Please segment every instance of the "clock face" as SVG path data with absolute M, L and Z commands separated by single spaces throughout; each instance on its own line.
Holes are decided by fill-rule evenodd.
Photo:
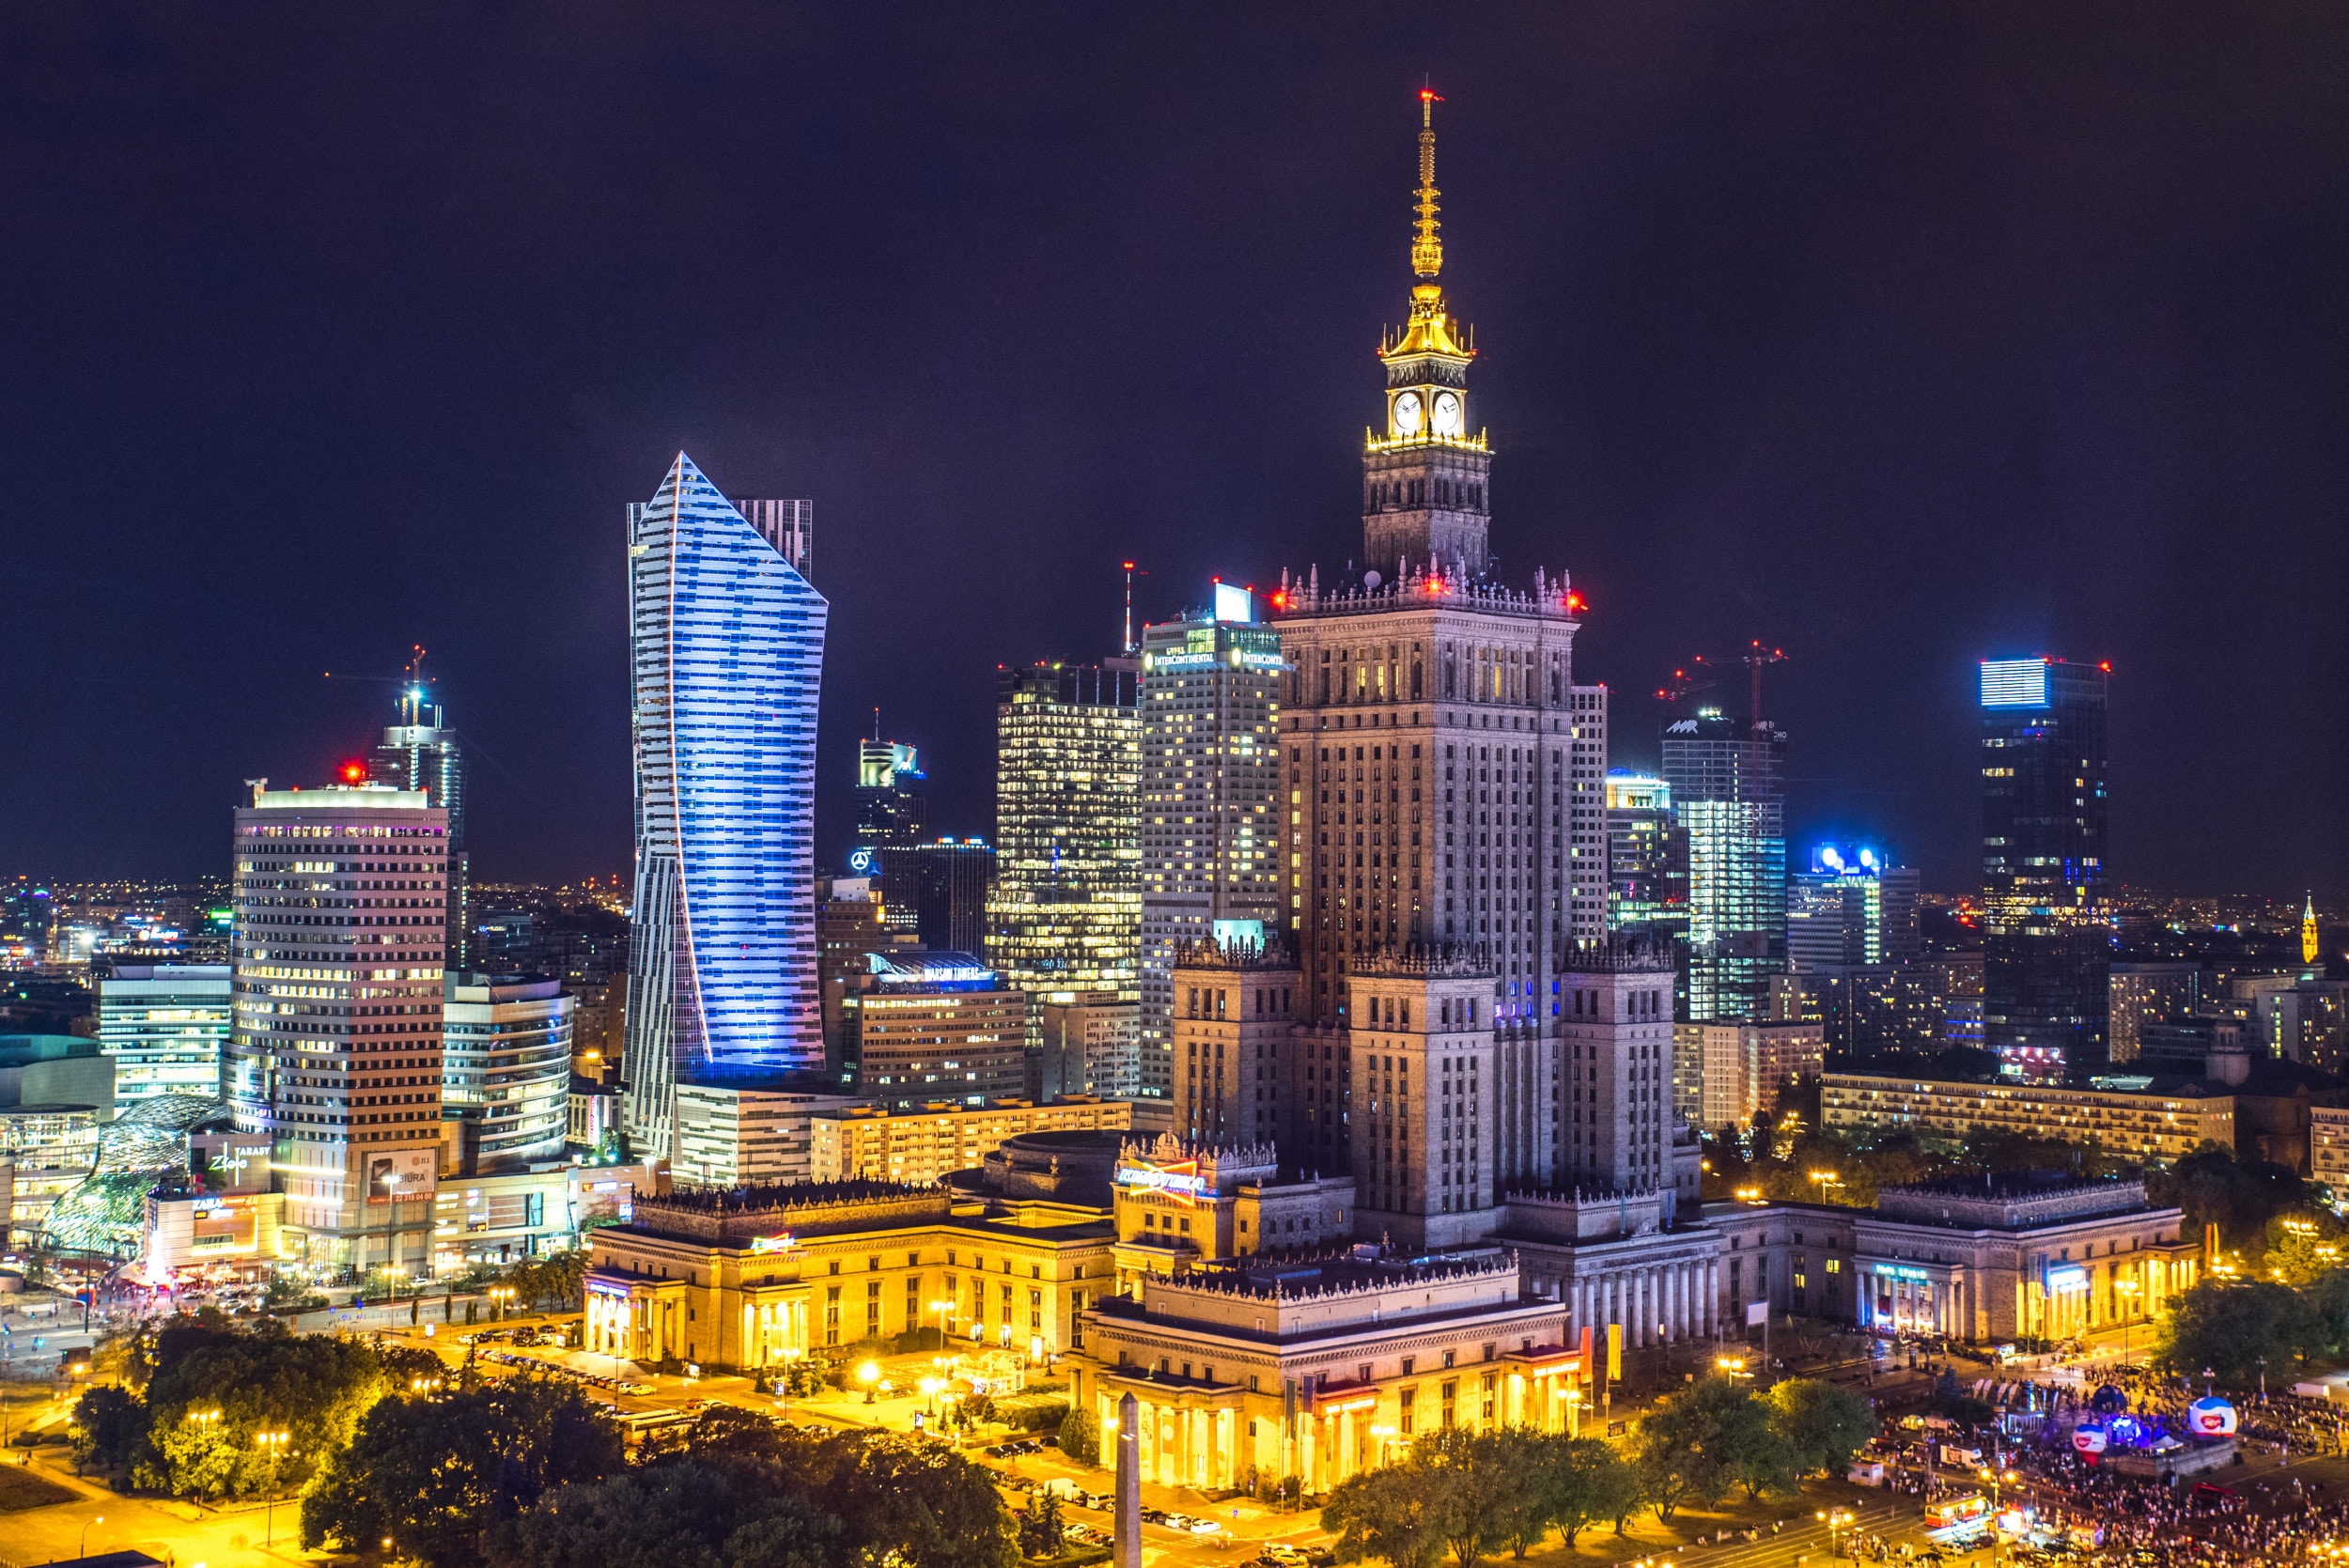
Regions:
M 1422 403 L 1419 394 L 1408 391 L 1395 397 L 1392 406 L 1393 426 L 1396 431 L 1405 434 L 1415 433 L 1420 427 L 1422 420 Z
M 1456 394 L 1446 391 L 1439 394 L 1434 400 L 1432 428 L 1439 435 L 1453 436 L 1460 433 L 1462 426 L 1462 407 L 1460 398 Z

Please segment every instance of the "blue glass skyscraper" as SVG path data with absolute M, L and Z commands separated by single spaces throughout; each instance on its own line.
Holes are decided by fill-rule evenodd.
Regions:
M 769 533 L 751 523 L 680 452 L 652 502 L 629 508 L 637 851 L 624 1057 L 628 1131 L 639 1157 L 671 1156 L 677 1083 L 754 1079 L 822 1063 L 813 895 L 813 793 L 821 660 L 828 608 Z

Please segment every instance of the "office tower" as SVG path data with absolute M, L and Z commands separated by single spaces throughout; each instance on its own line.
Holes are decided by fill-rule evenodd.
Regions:
M 99 1046 L 115 1063 L 115 1094 L 123 1107 L 163 1094 L 182 1094 L 212 1099 L 221 1094 L 223 1049 L 230 1031 L 231 972 L 228 965 L 154 964 L 116 966 L 98 984 Z
M 1612 942 L 1577 954 L 1561 979 L 1565 1084 L 1554 1093 L 1565 1125 L 1561 1153 L 1567 1183 L 1590 1192 L 1669 1191 L 1673 1186 L 1673 1084 L 1672 954 L 1661 942 Z
M 1614 768 L 1605 777 L 1609 892 L 1607 918 L 1610 934 L 1659 933 L 1685 939 L 1688 920 L 1687 843 L 1673 812 L 1670 787 L 1662 779 Z
M 57 902 L 52 891 L 20 876 L 0 895 L 0 963 L 29 968 L 48 960 L 58 927 Z
M 1667 724 L 1662 738 L 1662 769 L 1688 848 L 1688 1014 L 1693 1021 L 1766 1017 L 1772 977 L 1785 970 L 1786 908 L 1784 801 L 1784 734 L 1765 721 L 1731 719 L 1711 709 Z
M 988 957 L 1008 982 L 1029 993 L 1032 1035 L 1042 1026 L 1038 999 L 1055 992 L 1099 992 L 1138 1004 L 1141 917 L 1139 666 L 1128 660 L 1097 665 L 1039 664 L 998 672 L 997 875 L 988 914 Z
M 872 737 L 860 742 L 855 797 L 856 847 L 851 851 L 849 871 L 857 875 L 878 874 L 881 868 L 877 856 L 887 846 L 914 845 L 922 840 L 926 817 L 926 781 L 913 746 Z
M 629 508 L 637 839 L 624 1060 L 628 1133 L 639 1157 L 669 1157 L 677 1083 L 721 1081 L 818 1064 L 822 1050 L 813 920 L 813 792 L 818 689 L 828 607 L 769 536 L 751 525 L 680 452 L 652 502 Z
M 826 1071 L 836 1075 L 844 1059 L 841 1030 L 843 998 L 852 989 L 866 988 L 872 970 L 865 960 L 871 954 L 918 954 L 925 946 L 912 932 L 886 922 L 875 881 L 869 877 L 834 877 L 824 883 L 817 915 L 817 964 Z
M 1703 1054 L 1701 1111 L 1687 1119 L 1711 1130 L 1775 1122 L 1790 1091 L 1804 1077 L 1817 1077 L 1823 1071 L 1828 1043 L 1823 1023 L 1784 1021 L 1766 1023 L 1736 1021 L 1684 1025 L 1675 1031 L 1675 1050 L 1686 1046 Z
M 2203 976 L 2198 961 L 2182 960 L 2132 963 L 2115 962 L 2108 965 L 2107 1041 L 2108 1062 L 2116 1066 L 2135 1061 L 2140 1055 L 2143 1028 L 2191 1014 L 2200 1003 Z
M 898 956 L 871 955 L 867 960 L 876 985 L 844 999 L 844 1035 L 848 1082 L 857 1094 L 894 1108 L 947 1101 L 972 1103 L 1019 1096 L 1026 1083 L 1026 998 L 972 955 L 954 951 Z
M 475 974 L 451 981 L 443 1014 L 443 1118 L 456 1124 L 459 1169 L 464 1175 L 483 1174 L 562 1157 L 566 1140 L 567 1100 L 571 1065 L 574 1002 L 555 978 Z
M 1252 594 L 1218 583 L 1212 613 L 1144 629 L 1142 677 L 1141 936 L 1142 1093 L 1164 1097 L 1173 1092 L 1173 967 L 1177 945 L 1188 941 L 1263 945 L 1279 920 L 1278 753 L 1274 734 L 1283 660 L 1280 637 L 1255 622 Z
M 1050 990 L 1028 993 L 1035 1046 L 1031 1055 L 1030 1095 L 1041 1103 L 1060 1096 L 1082 1094 L 1128 1100 L 1141 1094 L 1140 1019 L 1138 1000 L 1112 991 Z
M 766 538 L 801 578 L 812 582 L 813 502 L 809 500 L 734 499 L 731 504 L 751 526 Z
M 466 826 L 466 784 L 463 753 L 455 731 L 446 724 L 444 708 L 435 703 L 427 710 L 422 685 L 412 685 L 402 691 L 399 723 L 386 728 L 369 759 L 367 777 L 396 789 L 424 791 L 430 804 L 449 814 L 448 917 L 449 947 L 443 957 L 444 966 L 459 970 L 469 962 L 472 926 Z
M 2008 1076 L 2041 1081 L 2097 1070 L 2108 1060 L 2106 1031 L 2110 939 L 2105 901 L 2107 823 L 2107 669 L 2038 658 L 1983 661 L 1981 666 L 1985 1040 Z
M 988 901 L 996 876 L 997 852 L 979 839 L 940 838 L 924 844 L 885 846 L 879 851 L 882 917 L 893 926 L 911 933 L 924 946 L 970 953 L 985 951 Z
M 220 1079 L 239 1133 L 270 1135 L 294 1255 L 317 1266 L 365 1268 L 394 1263 L 417 1273 L 429 1267 L 431 1203 L 440 1154 L 448 816 L 421 792 L 369 784 L 271 791 L 265 780 L 253 782 L 251 804 L 235 812 L 231 1023 Z
M 1495 1032 L 1493 1092 L 1503 1104 L 1542 1099 L 1555 1069 L 1556 980 L 1562 954 L 1605 939 L 1607 691 L 1573 683 L 1570 654 L 1581 606 L 1563 577 L 1540 569 L 1514 587 L 1493 575 L 1488 550 L 1491 447 L 1469 417 L 1467 379 L 1475 352 L 1466 329 L 1450 316 L 1439 281 L 1431 126 L 1424 113 L 1409 320 L 1381 340 L 1383 425 L 1366 437 L 1362 460 L 1363 568 L 1325 585 L 1319 568 L 1285 577 L 1272 602 L 1289 670 L 1281 708 L 1289 910 L 1308 998 L 1300 1010 L 1325 1028 L 1344 1023 L 1352 970 L 1381 953 L 1453 951 L 1488 974 L 1492 989 L 1477 1014 Z M 1491 1159 L 1495 1181 L 1544 1184 L 1556 1177 L 1546 1117 L 1535 1140 L 1505 1118 Z M 1283 1155 L 1344 1172 L 1344 1151 L 1283 1149 Z
M 1177 946 L 1173 973 L 1174 1125 L 1176 1137 L 1209 1146 L 1273 1146 L 1279 1139 L 1285 1073 L 1301 975 L 1284 944 L 1184 942 Z
M 1786 909 L 1787 952 L 1791 966 L 1797 970 L 1830 966 L 1904 964 L 1918 955 L 1917 901 L 1921 879 L 1915 869 L 1893 866 L 1875 849 L 1821 846 L 1813 850 L 1811 869 L 1791 878 Z

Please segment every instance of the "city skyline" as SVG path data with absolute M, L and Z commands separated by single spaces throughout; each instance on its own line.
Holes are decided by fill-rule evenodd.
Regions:
M 1349 454 L 1373 323 L 1393 318 L 1408 132 L 1380 108 L 1427 72 L 1448 100 L 1458 309 L 1483 323 L 1503 566 L 1568 560 L 1592 604 L 1579 676 L 1611 687 L 1614 760 L 1653 768 L 1657 681 L 1690 656 L 1762 636 L 1792 653 L 1767 695 L 1792 736 L 1789 836 L 1886 842 L 1935 889 L 1966 888 L 1972 856 L 1968 676 L 1980 659 L 2076 649 L 2114 661 L 2115 859 L 2128 881 L 2208 889 L 2349 884 L 2349 837 L 2322 803 L 2349 742 L 2330 703 L 2341 671 L 2313 584 L 2337 578 L 2339 458 L 2289 432 L 2338 423 L 2322 305 L 2339 241 L 2297 194 L 2330 144 L 2304 135 L 2308 81 L 2261 86 L 2156 13 L 2145 46 L 2246 120 L 2218 146 L 2170 125 L 2159 70 L 2100 60 L 2091 77 L 2123 131 L 2085 147 L 2065 133 L 2091 86 L 2062 88 L 2016 132 L 2072 155 L 1921 190 L 1894 172 L 1995 141 L 1982 105 L 1864 92 L 1790 120 L 1790 90 L 1735 73 L 1706 44 L 1617 12 L 1546 22 L 1509 57 L 1474 29 L 1426 23 L 1402 46 L 1346 39 L 1312 68 L 1214 59 L 1140 20 L 955 55 L 1032 107 L 1022 118 L 960 105 L 910 147 L 892 126 L 940 92 L 946 54 L 916 47 L 897 86 L 862 67 L 760 109 L 719 155 L 697 213 L 746 237 L 775 224 L 734 200 L 792 166 L 819 222 L 784 246 L 679 260 L 619 252 L 728 340 L 696 347 L 689 330 L 567 272 L 539 304 L 515 293 L 532 269 L 487 255 L 347 256 L 348 197 L 295 191 L 277 257 L 197 196 L 98 214 L 122 254 L 166 257 L 149 277 L 70 276 L 38 179 L 12 188 L 27 242 L 8 264 L 19 308 L 80 321 L 101 286 L 123 304 L 71 349 L 132 372 L 101 384 L 56 372 L 60 340 L 27 317 L 20 339 L 44 400 L 1 436 L 18 454 L 73 449 L 96 471 L 95 527 L 27 540 L 28 679 L 11 692 L 12 732 L 31 755 L 83 753 L 85 784 L 63 792 L 27 769 L 0 787 L 0 863 L 54 877 L 213 871 L 216 819 L 245 775 L 321 778 L 389 722 L 371 686 L 421 640 L 475 751 L 476 877 L 562 879 L 627 866 L 622 583 L 595 546 L 611 504 L 680 444 L 745 493 L 808 495 L 825 509 L 824 593 L 839 606 L 818 762 L 819 856 L 846 842 L 845 755 L 876 701 L 930 765 L 942 831 L 988 831 L 993 665 L 1112 653 L 1129 558 L 1145 619 L 1173 619 L 1214 571 L 1268 584 L 1285 561 L 1343 562 L 1359 537 Z M 288 544 L 304 576 L 340 572 L 345 544 L 285 534 L 303 496 L 330 493 L 349 536 L 459 562 L 331 613 L 254 600 L 217 543 Z M 623 122 L 568 122 L 580 152 L 532 137 L 556 255 L 641 223 L 659 189 L 640 174 L 585 188 L 616 133 L 677 147 L 632 107 Z M 1915 80 L 1938 39 L 1915 18 L 1832 50 L 1781 18 L 1766 36 L 1804 78 Z M 264 94 L 235 71 L 177 91 L 220 117 L 214 182 L 292 157 Z M 770 303 L 809 297 L 843 353 L 823 397 L 786 404 L 769 369 L 806 323 Z M 982 342 L 1064 341 L 1033 415 L 995 417 Z M 1122 36 L 1161 65 L 1119 105 L 1078 93 L 1074 64 Z M 74 120 L 44 160 L 98 186 L 163 132 L 140 121 L 75 151 Z M 2291 224 L 2241 253 L 2232 178 L 2272 167 Z M 350 319 L 348 299 L 405 320 L 420 285 L 451 302 L 412 353 Z M 2249 760 L 2277 781 L 2272 812 L 2206 823 L 2196 806 Z M 509 235 L 479 176 L 461 174 L 428 234 Z M 381 425 L 409 458 L 389 468 L 292 405 L 331 377 L 338 426 Z M 2229 690 L 2222 736 L 2186 754 L 2160 747 L 2166 715 Z M 105 104 L 59 18 L 19 56 Z M 439 136 L 369 154 L 402 180 L 460 172 L 457 141 Z M 186 796 L 132 812 L 123 793 L 158 743 L 183 762 Z M 199 322 L 261 327 L 266 303 L 333 346 L 323 352 L 269 332 L 233 348 Z M 539 336 L 535 384 L 490 365 L 451 328 L 498 346 Z M 2234 312 L 2249 358 L 2223 378 L 2195 344 Z M 909 154 L 938 170 L 935 191 L 890 188 L 874 170 Z M 2280 56 L 2326 56 L 2305 20 L 2266 23 Z M 330 116 L 361 138 L 391 104 L 370 91 Z M 202 629 L 218 614 L 263 615 L 264 635 L 212 644 Z M 558 101 L 663 105 L 538 75 Z M 814 65 L 856 65 L 840 35 L 801 40 Z M 500 141 L 471 107 L 448 119 L 466 148 Z M 1887 152 L 1820 175 L 1820 149 L 1860 144 Z M 1107 192 L 1136 168 L 1165 171 L 1143 203 Z M 782 46 L 756 31 L 725 41 L 748 68 Z M 234 718 L 194 721 L 195 690 L 233 695 Z M 622 40 L 603 33 L 580 47 L 621 71 Z M 548 310 L 618 327 L 590 345 Z M 82 639 L 103 583 L 113 635 Z M 1987 62 L 2013 66 L 2025 44 L 1977 39 Z M 907 318 L 894 302 L 932 287 L 937 310 Z M 719 42 L 686 26 L 677 46 L 708 59 Z M 1785 201 L 1735 197 L 1719 170 Z

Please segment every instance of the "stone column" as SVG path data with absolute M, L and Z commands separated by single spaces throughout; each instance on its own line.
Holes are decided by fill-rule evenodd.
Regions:
M 1129 1391 L 1119 1402 L 1114 1453 L 1113 1568 L 1141 1568 L 1142 1557 L 1140 1479 L 1138 1438 L 1141 1416 L 1137 1400 Z

